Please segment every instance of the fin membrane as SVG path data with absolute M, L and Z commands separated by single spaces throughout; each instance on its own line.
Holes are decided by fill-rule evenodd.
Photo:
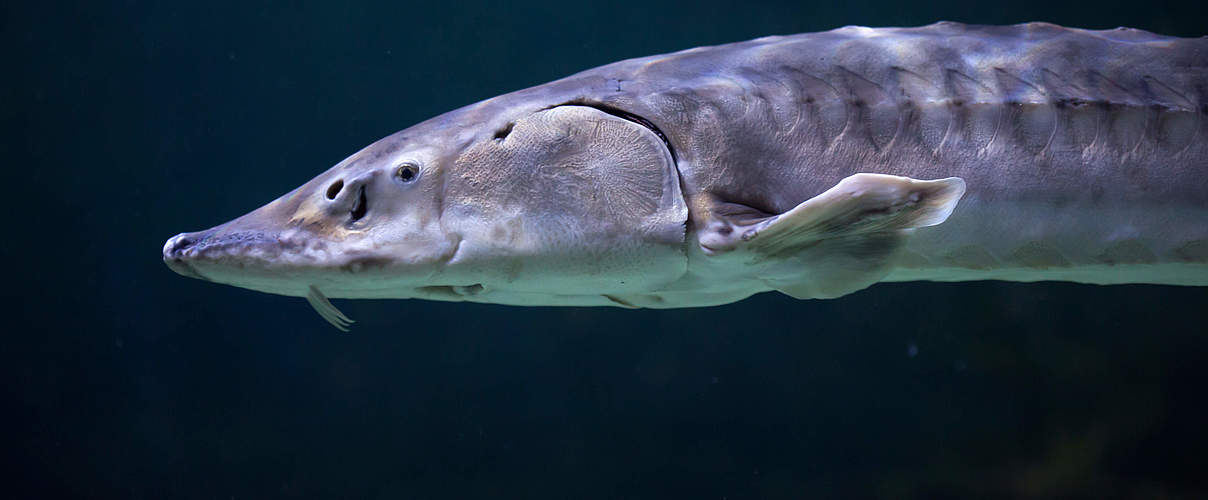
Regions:
M 919 180 L 893 175 L 861 173 L 847 177 L 830 189 L 779 215 L 761 216 L 757 210 L 742 212 L 731 207 L 699 234 L 702 247 L 707 254 L 714 255 L 735 251 L 750 255 L 749 264 L 785 262 L 790 266 L 768 266 L 777 272 L 761 278 L 771 287 L 796 298 L 830 298 L 859 290 L 881 279 L 890 269 L 893 258 L 913 229 L 941 224 L 951 214 L 965 190 L 965 181 L 956 177 L 934 180 Z

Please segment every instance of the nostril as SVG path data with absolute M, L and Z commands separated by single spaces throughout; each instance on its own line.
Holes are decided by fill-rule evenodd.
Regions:
M 186 237 L 182 237 L 177 240 L 173 246 L 171 250 L 172 253 L 177 253 L 186 249 L 194 243 L 193 239 Z
M 330 185 L 326 192 L 326 198 L 333 201 L 342 189 L 344 184 L 341 178 Z
M 163 252 L 165 258 L 175 258 L 179 257 L 181 253 L 187 249 L 195 243 L 194 239 L 183 234 L 170 238 L 165 244 Z
M 367 199 L 364 185 L 360 186 L 358 197 L 355 202 L 353 207 L 350 212 L 351 221 L 356 222 L 365 216 L 367 212 Z

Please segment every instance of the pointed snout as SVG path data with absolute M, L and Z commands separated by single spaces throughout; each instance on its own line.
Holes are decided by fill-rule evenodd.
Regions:
M 206 280 L 194 267 L 190 261 L 198 255 L 198 243 L 205 241 L 213 230 L 179 234 L 167 240 L 163 248 L 163 259 L 166 265 L 175 272 L 184 276 Z
M 285 237 L 280 232 L 249 229 L 239 223 L 250 218 L 246 216 L 230 223 L 203 231 L 179 234 L 169 239 L 163 247 L 163 259 L 173 270 L 188 276 L 197 277 L 197 264 L 244 267 L 253 265 L 264 266 L 280 263 L 280 259 L 287 254 L 292 255 L 305 246 L 304 232 L 292 237 Z
M 331 254 L 328 245 L 333 239 L 331 234 L 347 225 L 346 218 L 351 213 L 353 218 L 364 216 L 367 211 L 365 180 L 354 178 L 332 184 L 316 182 L 295 190 L 255 210 L 228 222 L 202 231 L 182 233 L 168 239 L 163 246 L 162 255 L 165 264 L 177 274 L 219 283 L 237 284 L 253 275 L 258 281 L 284 280 L 292 271 L 320 267 L 327 262 Z

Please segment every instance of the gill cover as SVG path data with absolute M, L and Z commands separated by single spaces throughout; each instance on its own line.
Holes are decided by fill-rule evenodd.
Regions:
M 569 295 L 598 295 L 635 290 L 649 290 L 654 285 L 672 282 L 686 271 L 687 259 L 683 249 L 687 211 L 672 155 L 661 138 L 644 125 L 587 106 L 563 105 L 526 115 L 462 151 L 446 179 L 443 221 L 446 231 L 460 238 L 460 249 L 450 265 L 479 277 L 486 288 Z

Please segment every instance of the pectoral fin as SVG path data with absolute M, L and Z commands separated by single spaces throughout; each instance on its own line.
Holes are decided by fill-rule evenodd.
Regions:
M 779 260 L 789 262 L 790 266 L 766 266 L 777 271 L 762 278 L 769 286 L 797 298 L 819 298 L 839 296 L 863 288 L 880 279 L 889 271 L 894 256 L 912 229 L 941 224 L 952 212 L 965 190 L 965 181 L 956 177 L 934 180 L 919 180 L 892 175 L 861 173 L 846 178 L 830 189 L 782 214 L 758 217 L 758 211 L 728 210 L 736 216 L 721 217 L 700 233 L 700 241 L 705 252 L 712 255 L 734 251 L 751 255 L 750 263 L 756 264 Z

